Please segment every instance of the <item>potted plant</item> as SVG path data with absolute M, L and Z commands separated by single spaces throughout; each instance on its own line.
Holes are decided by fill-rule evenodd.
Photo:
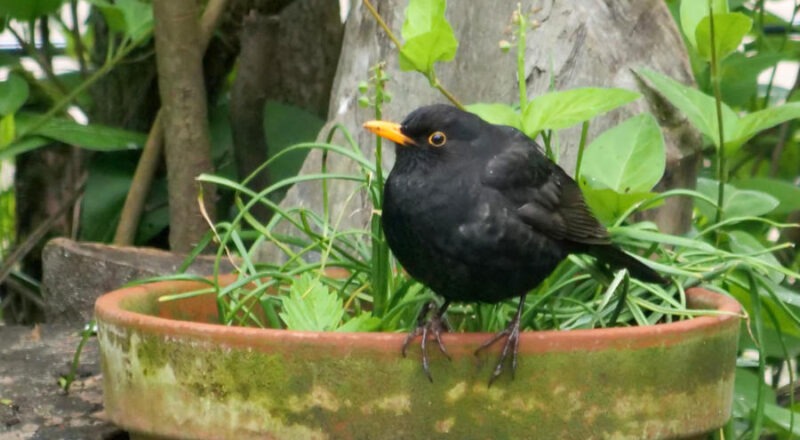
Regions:
M 399 354 L 405 335 L 416 323 L 417 311 L 434 296 L 405 275 L 391 258 L 378 222 L 384 182 L 379 141 L 375 164 L 365 158 L 355 143 L 343 146 L 328 142 L 297 145 L 284 151 L 317 150 L 324 153 L 320 172 L 292 177 L 254 194 L 240 183 L 213 176 L 201 176 L 201 180 L 236 189 L 239 211 L 232 221 L 215 225 L 211 235 L 218 243 L 218 259 L 236 253 L 237 274 L 198 279 L 167 280 L 120 289 L 99 299 L 96 310 L 102 356 L 106 410 L 111 419 L 141 438 L 427 438 L 447 434 L 457 438 L 669 438 L 698 436 L 721 427 L 730 417 L 741 312 L 735 300 L 716 292 L 723 281 L 755 288 L 761 277 L 780 273 L 796 276 L 792 271 L 751 253 L 734 253 L 713 236 L 722 227 L 743 220 L 730 213 L 728 199 L 713 200 L 702 191 L 678 190 L 650 194 L 663 169 L 663 140 L 652 116 L 636 116 L 596 138 L 591 146 L 580 145 L 579 178 L 591 206 L 610 223 L 615 240 L 654 259 L 653 266 L 676 281 L 669 287 L 651 286 L 629 278 L 625 272 L 608 273 L 585 257 L 572 256 L 532 293 L 522 318 L 524 328 L 536 330 L 521 334 L 519 369 L 488 386 L 487 358 L 475 358 L 474 350 L 509 319 L 515 304 L 454 306 L 449 313 L 451 332 L 442 336 L 452 358 L 431 356 L 432 383 L 421 371 L 416 347 L 404 361 Z M 325 201 L 320 212 L 304 207 L 282 207 L 267 196 L 296 182 L 318 182 L 325 190 L 338 181 L 354 182 L 372 200 L 376 212 L 368 229 L 341 230 Z M 694 197 L 699 208 L 693 238 L 661 234 L 652 223 L 623 224 L 634 213 L 677 195 Z M 636 93 L 615 89 L 572 90 L 569 102 L 603 102 L 571 123 L 579 123 L 638 97 Z M 521 110 L 477 105 L 471 109 L 490 121 L 500 116 L 533 136 L 543 132 L 549 151 L 552 126 L 525 115 L 526 103 L 520 103 Z M 602 178 L 609 169 L 602 157 L 633 153 L 646 173 L 620 173 L 616 188 Z M 379 112 L 387 99 L 383 69 L 375 67 L 365 102 Z M 267 264 L 251 260 L 252 248 L 268 241 L 284 253 L 284 262 Z M 324 157 L 335 154 L 346 156 L 360 167 L 360 174 L 328 172 Z M 275 217 L 263 225 L 248 213 L 259 202 L 274 210 Z M 566 98 L 556 92 L 537 104 Z M 627 138 L 646 142 L 614 142 Z M 547 116 L 546 105 L 535 110 Z M 625 187 L 636 188 L 632 198 Z

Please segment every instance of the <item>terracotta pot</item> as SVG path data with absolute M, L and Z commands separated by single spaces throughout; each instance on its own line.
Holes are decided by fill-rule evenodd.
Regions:
M 730 298 L 701 289 L 688 291 L 691 307 L 718 310 L 728 313 L 655 326 L 590 330 L 526 332 L 521 336 L 519 368 L 513 381 L 507 374 L 490 387 L 486 386 L 496 352 L 482 364 L 472 353 L 490 334 L 448 334 L 443 337 L 453 358 L 451 362 L 434 352 L 431 366 L 434 380 L 431 384 L 422 372 L 417 350 L 404 360 L 399 353 L 405 334 L 375 333 L 324 333 L 232 327 L 213 324 L 216 303 L 212 295 L 176 302 L 157 302 L 160 296 L 199 288 L 199 282 L 161 282 L 113 291 L 98 299 L 96 307 L 104 382 L 105 411 L 112 421 L 133 433 L 133 438 L 262 439 L 428 439 L 438 437 L 480 439 L 532 438 L 539 439 L 652 439 L 696 436 L 721 426 L 730 416 L 739 325 L 739 305 Z

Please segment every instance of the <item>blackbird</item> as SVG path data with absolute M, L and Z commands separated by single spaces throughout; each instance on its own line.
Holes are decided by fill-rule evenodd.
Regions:
M 489 384 L 502 374 L 505 359 L 511 354 L 512 375 L 516 368 L 521 316 L 526 294 L 541 282 L 571 253 L 587 253 L 612 267 L 627 268 L 632 276 L 647 282 L 664 282 L 663 278 L 650 268 L 612 245 L 607 230 L 591 213 L 576 182 L 561 168 L 546 157 L 535 142 L 513 127 L 489 124 L 475 115 L 447 105 L 430 105 L 415 110 L 400 124 L 384 121 L 371 121 L 364 124 L 364 128 L 396 143 L 396 162 L 386 181 L 382 211 L 382 224 L 389 247 L 409 274 L 445 299 L 440 307 L 431 302 L 420 312 L 417 328 L 408 335 L 402 348 L 403 356 L 411 340 L 421 336 L 423 370 L 431 381 L 426 343 L 431 334 L 442 352 L 449 357 L 440 336 L 447 327 L 442 317 L 452 301 L 495 303 L 513 297 L 520 297 L 516 314 L 506 328 L 481 346 L 476 354 L 505 337 L 505 343 Z

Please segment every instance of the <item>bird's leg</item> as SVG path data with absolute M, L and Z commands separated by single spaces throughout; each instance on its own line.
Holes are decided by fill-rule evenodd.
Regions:
M 443 318 L 443 316 L 450 302 L 449 300 L 445 300 L 445 302 L 438 310 L 434 301 L 428 302 L 421 310 L 417 318 L 417 326 L 407 336 L 404 341 L 402 348 L 402 356 L 406 357 L 408 347 L 413 339 L 421 335 L 421 344 L 422 360 L 423 370 L 428 378 L 432 383 L 432 377 L 429 368 L 429 360 L 427 350 L 427 342 L 429 333 L 431 333 L 436 341 L 441 352 L 449 359 L 451 359 L 441 339 L 441 333 L 448 330 Z M 433 310 L 433 314 L 429 319 L 428 316 Z
M 501 375 L 505 361 L 510 351 L 512 355 L 511 372 L 513 379 L 517 364 L 517 357 L 519 341 L 520 326 L 520 322 L 526 295 L 521 295 L 518 308 L 513 318 L 506 328 L 496 334 L 490 339 L 481 345 L 475 352 L 476 357 L 482 351 L 493 345 L 497 341 L 505 337 L 506 341 L 500 355 L 489 382 L 489 387 Z

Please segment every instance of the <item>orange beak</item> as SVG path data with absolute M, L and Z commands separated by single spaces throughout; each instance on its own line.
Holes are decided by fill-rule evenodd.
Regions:
M 379 136 L 392 141 L 399 145 L 405 146 L 416 145 L 414 140 L 402 133 L 400 124 L 381 120 L 372 120 L 374 121 L 369 121 L 363 124 L 363 128 Z

